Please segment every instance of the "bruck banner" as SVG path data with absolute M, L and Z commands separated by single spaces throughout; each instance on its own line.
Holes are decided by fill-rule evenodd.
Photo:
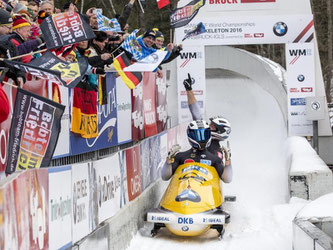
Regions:
M 8 157 L 6 169 L 6 173 L 10 174 L 18 170 L 23 170 L 48 166 L 52 158 L 57 142 L 60 129 L 60 121 L 65 108 L 64 106 L 25 90 L 18 88 L 9 136 Z

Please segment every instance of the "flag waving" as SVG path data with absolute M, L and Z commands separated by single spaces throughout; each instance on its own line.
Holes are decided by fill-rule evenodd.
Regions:
M 203 33 L 207 32 L 205 27 L 201 21 L 200 23 L 187 33 L 183 39 L 181 40 L 183 41 L 188 38 L 191 37 L 196 36 Z
M 132 64 L 131 60 L 128 58 L 125 52 L 122 53 L 114 59 L 113 65 L 117 72 L 121 77 L 125 84 L 131 89 L 135 88 L 141 81 L 142 80 L 142 76 L 141 72 L 125 72 L 123 71 L 124 69 Z
M 98 11 L 97 16 L 98 30 L 101 31 L 106 31 L 121 32 L 121 27 L 117 19 L 116 18 L 110 19 L 104 16 L 99 12 Z
M 170 1 L 168 0 L 157 0 L 157 4 L 159 9 L 160 9 L 170 4 Z

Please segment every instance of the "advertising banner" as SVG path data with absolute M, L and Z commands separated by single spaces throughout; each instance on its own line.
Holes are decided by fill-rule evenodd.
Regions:
M 89 227 L 90 231 L 92 231 L 96 229 L 99 224 L 98 219 L 98 193 L 99 195 L 97 188 L 97 180 L 96 171 L 94 167 L 93 162 L 88 162 L 89 185 L 90 189 L 89 194 L 90 192 L 89 201 Z
M 121 179 L 120 180 L 120 208 L 124 207 L 128 202 L 129 201 L 129 197 L 127 183 L 127 168 L 126 155 L 125 150 L 123 150 L 118 152 L 119 156 L 119 162 Z
M 208 14 L 212 12 L 233 11 L 241 11 L 262 10 L 272 10 L 278 8 L 280 0 L 207 0 L 206 3 L 205 7 L 202 9 L 203 14 Z
M 156 86 L 155 83 L 156 77 L 156 73 L 146 72 L 144 72 L 143 75 L 143 105 L 144 119 L 145 137 L 148 137 L 157 134 L 157 124 L 156 113 L 155 94 L 155 90 Z
M 83 138 L 72 133 L 70 137 L 71 153 L 74 155 L 97 150 L 114 146 L 118 145 L 117 134 L 118 134 L 117 127 L 117 118 L 116 83 L 115 79 L 111 74 L 107 74 L 106 84 L 107 88 L 107 104 L 103 105 L 97 104 L 97 111 L 98 131 L 98 136 L 94 138 L 88 139 Z
M 71 166 L 66 166 L 62 167 L 56 167 L 48 169 L 49 173 L 49 249 L 58 249 L 62 248 L 66 249 L 72 245 L 72 187 Z
M 128 193 L 129 201 L 131 201 L 137 197 L 142 193 L 143 189 L 142 177 L 141 166 L 140 150 L 140 146 L 136 146 L 125 150 L 126 157 L 127 177 L 127 181 Z
M 3 212 L 2 210 L 3 218 L 4 237 L 0 239 L 3 243 L 4 247 L 3 249 L 18 249 L 18 239 L 17 220 L 15 204 L 15 196 L 13 184 L 14 183 L 10 182 L 3 187 L 3 197 L 5 201 L 3 207 Z
M 119 156 L 117 152 L 113 156 L 100 160 L 94 162 L 94 167 L 96 172 L 97 188 L 98 196 L 96 201 L 98 205 L 98 218 L 99 224 L 116 214 L 120 209 L 120 187 L 121 179 L 119 163 Z
M 143 83 L 141 82 L 140 84 L 136 86 L 137 87 L 132 90 L 131 89 L 132 97 L 132 117 L 131 115 L 132 121 L 132 141 L 138 141 L 144 138 L 144 126 L 143 105 Z
M 163 78 L 156 78 L 156 94 L 155 92 L 156 98 L 156 103 L 157 123 L 157 127 L 158 133 L 159 133 L 165 130 L 167 125 L 167 116 L 168 118 L 167 109 L 167 88 L 166 77 L 166 73 L 164 70 L 163 74 Z
M 4 205 L 5 207 L 3 193 L 3 188 L 0 187 L 0 249 L 4 249 L 4 218 Z
M 30 249 L 49 249 L 49 198 L 48 175 L 48 169 L 34 169 L 27 172 L 29 177 L 28 185 L 25 187 L 28 188 L 27 192 L 29 195 L 29 201 L 28 205 L 30 209 Z
M 65 45 L 73 44 L 82 41 L 89 40 L 95 38 L 95 35 L 91 27 L 85 22 L 80 14 L 75 12 L 62 12 L 64 13 L 55 14 L 46 18 L 40 26 L 44 37 L 46 40 L 46 45 L 48 49 L 50 49 L 64 46 Z
M 168 153 L 168 135 L 167 131 L 163 132 L 164 133 L 159 134 L 160 140 L 159 138 L 160 146 L 160 161 L 157 166 L 157 170 L 156 171 L 158 179 L 160 176 L 161 178 L 161 173 L 162 169 L 164 166 L 166 162 L 166 160 Z
M 226 14 L 216 18 L 206 17 L 196 17 L 192 22 L 185 26 L 175 30 L 176 43 L 183 43 L 185 49 L 189 45 L 223 45 L 246 44 L 278 44 L 302 42 L 309 42 L 313 41 L 314 30 L 313 15 L 272 15 L 268 16 L 250 15 L 243 16 Z M 201 21 L 204 25 L 207 32 L 187 39 L 183 42 L 180 42 L 193 27 L 197 26 Z
M 89 216 L 90 208 L 89 210 L 90 188 L 88 167 L 88 163 L 81 163 L 79 164 L 72 165 L 72 226 L 72 239 L 73 243 L 78 241 L 90 233 L 89 221 L 90 215 Z
M 188 73 L 194 83 L 192 86 L 193 92 L 198 102 L 202 114 L 204 114 L 205 106 L 205 95 L 206 91 L 205 72 L 205 53 L 204 46 L 185 46 L 180 55 L 177 59 L 177 70 L 178 102 L 178 115 L 179 123 L 188 122 L 193 120 L 188 105 L 187 94 L 183 84 L 183 81 L 188 78 Z
M 161 139 L 160 135 L 157 135 L 150 138 L 150 149 L 151 147 L 150 156 L 150 178 L 151 182 L 155 182 L 156 180 L 162 176 L 158 175 L 162 172 L 160 171 L 162 170 L 158 169 L 160 167 L 160 163 L 163 162 L 164 159 L 162 159 L 161 154 L 161 143 L 160 139 Z
M 14 179 L 13 184 L 15 196 L 15 203 L 17 220 L 18 242 L 19 249 L 30 249 L 30 210 L 28 205 L 29 203 L 29 195 L 27 187 L 29 183 L 29 179 L 30 171 L 26 171 L 21 174 L 16 178 Z
M 289 136 L 312 136 L 313 130 L 312 121 L 306 120 L 306 97 L 315 96 L 315 75 L 314 52 L 314 43 L 293 43 L 291 44 L 286 44 L 286 58 L 287 74 L 286 78 L 288 94 L 288 126 Z
M 131 90 L 123 83 L 122 79 L 118 77 L 116 80 L 117 98 L 117 115 L 118 121 L 117 125 L 118 135 L 118 144 L 129 142 L 132 140 L 131 114 Z
M 152 148 L 151 147 L 150 142 L 150 138 L 147 138 L 140 142 L 140 151 L 141 165 L 143 188 L 142 190 L 144 191 L 152 182 L 151 177 L 151 156 L 150 158 Z
M 8 151 L 9 152 L 6 169 L 6 173 L 10 174 L 18 170 L 23 170 L 48 166 L 52 158 L 55 147 L 57 143 L 58 137 L 60 130 L 60 121 L 65 107 L 48 99 L 22 89 L 18 88 L 17 91 L 10 132 Z
M 2 88 L 5 92 L 8 98 L 10 106 L 10 114 L 7 119 L 0 124 L 0 180 L 6 177 L 5 170 L 8 154 L 9 132 L 11 124 L 13 110 L 14 110 L 17 88 L 5 84 Z M 23 88 L 31 92 L 33 92 L 41 96 L 48 97 L 47 86 L 46 81 L 41 79 L 35 79 L 35 77 L 31 77 L 26 79 L 27 80 Z M 11 82 L 11 80 L 8 81 Z

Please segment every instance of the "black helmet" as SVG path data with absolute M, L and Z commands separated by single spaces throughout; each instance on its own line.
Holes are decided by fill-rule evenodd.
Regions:
M 194 149 L 203 150 L 209 146 L 211 142 L 211 132 L 209 126 L 209 125 L 206 121 L 202 120 L 196 120 L 198 121 L 193 121 L 188 125 L 187 130 L 187 134 L 189 142 Z

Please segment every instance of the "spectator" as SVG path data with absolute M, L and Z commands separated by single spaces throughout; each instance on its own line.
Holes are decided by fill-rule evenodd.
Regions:
M 64 8 L 63 6 L 63 11 L 66 12 L 70 11 L 77 12 L 78 12 L 77 6 L 74 4 L 76 3 L 74 3 L 70 1 L 70 2 L 65 3 Z
M 106 47 L 109 42 L 108 36 L 105 32 L 101 31 L 97 32 L 95 32 L 96 36 L 91 45 L 86 53 L 87 56 L 88 54 L 88 57 L 94 57 L 95 59 L 94 61 L 90 60 L 89 63 L 94 67 L 99 67 L 103 68 L 104 66 L 105 65 L 110 64 L 114 61 L 113 60 L 110 53 L 107 53 Z
M 40 6 L 40 10 L 44 10 L 46 14 L 50 15 L 54 14 L 54 6 L 52 2 L 48 1 L 43 1 L 45 2 L 42 2 Z
M 38 46 L 42 44 L 44 42 L 39 38 L 29 41 L 27 41 L 29 37 L 31 34 L 30 26 L 31 26 L 29 22 L 20 16 L 16 16 L 13 23 L 13 34 L 12 34 L 10 39 L 12 42 L 17 48 L 20 55 L 21 55 L 29 53 L 38 48 Z M 31 55 L 27 55 L 27 56 L 22 57 L 22 62 L 27 63 L 31 61 L 33 57 Z
M 97 30 L 98 30 L 97 16 L 96 9 L 95 7 L 88 9 L 86 13 L 86 14 L 89 18 L 89 25 L 90 25 L 92 29 Z
M 33 21 L 36 21 L 37 15 L 38 17 L 39 8 L 37 4 L 35 4 L 37 3 L 33 1 L 29 1 L 28 6 L 28 12 L 29 12 L 31 16 Z
M 10 14 L 6 11 L 2 9 L 0 9 L 0 36 L 3 35 L 7 35 L 11 33 L 12 33 L 12 26 L 13 20 Z

